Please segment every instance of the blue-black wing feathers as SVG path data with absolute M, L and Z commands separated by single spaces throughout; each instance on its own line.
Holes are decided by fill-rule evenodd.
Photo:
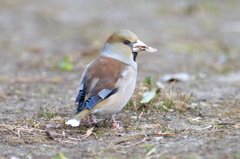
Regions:
M 102 90 L 97 94 L 90 97 L 85 101 L 84 102 L 85 93 L 84 95 L 84 90 L 80 90 L 79 93 L 79 94 L 76 101 L 77 101 L 78 105 L 77 112 L 79 112 L 86 108 L 89 109 L 93 109 L 93 107 L 101 101 L 109 97 L 114 94 L 118 91 L 118 88 L 116 88 L 112 90 L 108 89 L 104 89 Z
M 96 96 L 93 96 L 89 98 L 85 101 L 84 108 L 91 109 L 99 102 L 102 100 L 104 100 L 98 95 L 94 95 Z
M 79 90 L 78 96 L 77 97 L 75 103 L 77 103 L 77 112 L 81 111 L 84 107 L 85 100 L 85 96 L 86 94 L 84 90 Z

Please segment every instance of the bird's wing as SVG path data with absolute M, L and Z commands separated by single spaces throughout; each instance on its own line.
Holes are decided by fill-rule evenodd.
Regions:
M 109 97 L 114 94 L 118 91 L 117 84 L 118 80 L 122 77 L 122 73 L 125 68 L 126 64 L 117 60 L 108 57 L 102 56 L 101 56 L 88 66 L 84 74 L 83 75 L 80 85 L 80 87 L 76 101 L 78 105 L 78 112 L 79 112 L 86 108 L 91 109 L 97 104 L 101 101 Z
M 81 82 L 77 97 L 75 103 L 77 103 L 78 107 L 77 108 L 77 112 L 81 111 L 84 105 L 86 93 L 84 89 L 83 90 L 83 85 Z

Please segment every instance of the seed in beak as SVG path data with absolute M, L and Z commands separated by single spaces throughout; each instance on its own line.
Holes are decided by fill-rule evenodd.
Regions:
M 137 42 L 133 44 L 133 49 L 132 47 L 133 52 L 147 51 L 148 52 L 156 52 L 157 50 L 157 49 L 150 47 L 143 43 L 142 41 L 138 40 L 137 41 Z
M 150 47 L 146 47 L 145 50 L 148 52 L 157 52 L 157 49 L 155 48 Z

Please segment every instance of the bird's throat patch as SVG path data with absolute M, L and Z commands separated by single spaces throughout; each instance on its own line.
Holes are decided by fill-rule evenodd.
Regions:
M 137 52 L 133 52 L 133 59 L 135 62 L 138 54 Z

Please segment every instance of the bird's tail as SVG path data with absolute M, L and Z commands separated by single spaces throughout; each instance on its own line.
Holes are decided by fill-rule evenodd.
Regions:
M 90 110 L 89 109 L 85 109 L 83 110 L 68 120 L 67 120 L 65 124 L 67 125 L 71 125 L 72 127 L 76 127 L 80 125 L 82 119 L 89 114 L 90 114 Z

